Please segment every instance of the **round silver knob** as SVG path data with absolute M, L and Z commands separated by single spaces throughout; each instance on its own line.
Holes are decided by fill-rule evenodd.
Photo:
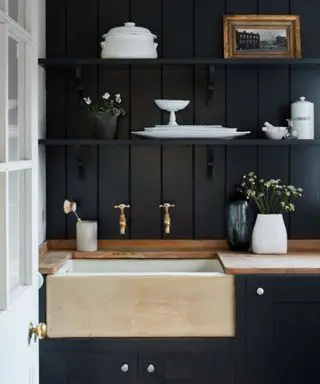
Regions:
M 264 289 L 262 288 L 258 288 L 257 290 L 257 294 L 260 296 L 262 296 L 264 293 Z
M 148 373 L 154 373 L 155 371 L 155 366 L 153 364 L 149 364 L 147 368 Z
M 129 371 L 129 365 L 125 363 L 125 365 L 124 363 L 121 367 L 121 371 L 125 373 Z

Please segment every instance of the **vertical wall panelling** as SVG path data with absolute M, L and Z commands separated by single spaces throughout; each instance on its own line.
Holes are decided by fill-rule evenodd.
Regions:
M 46 87 L 47 91 L 46 96 L 46 102 L 48 107 L 46 112 L 47 122 L 47 138 L 58 138 L 65 137 L 66 96 L 65 93 L 65 71 L 60 69 L 46 72 Z M 46 53 L 47 57 L 66 57 L 66 32 L 65 28 L 66 22 L 66 3 L 62 0 L 57 0 L 56 2 L 50 1 L 46 1 Z M 59 24 L 59 28 L 55 27 Z
M 317 146 L 214 146 L 213 180 L 207 180 L 207 148 L 203 146 L 126 147 L 119 146 L 65 147 L 47 147 L 47 238 L 75 237 L 75 219 L 63 214 L 62 203 L 65 198 L 78 200 L 80 215 L 85 219 L 99 219 L 99 238 L 119 238 L 119 212 L 112 207 L 117 203 L 123 202 L 133 205 L 128 212 L 128 230 L 124 238 L 163 238 L 163 216 L 157 205 L 165 201 L 175 203 L 176 207 L 171 210 L 172 222 L 171 238 L 220 238 L 224 236 L 224 213 L 225 201 L 245 172 L 257 171 L 262 178 L 277 178 L 304 188 L 304 198 L 298 201 L 296 212 L 290 216 L 289 235 L 293 238 L 318 238 L 320 225 L 317 213 L 320 203 L 320 175 L 317 168 L 319 161 Z M 177 113 L 178 124 L 221 124 L 252 132 L 251 137 L 265 137 L 260 128 L 266 119 L 275 124 L 285 124 L 290 111 L 290 102 L 304 96 L 315 103 L 315 117 L 316 137 L 320 139 L 320 73 L 318 68 L 236 67 L 215 66 L 213 99 L 211 105 L 207 105 L 207 90 L 208 70 L 207 66 L 160 66 L 85 67 L 82 71 L 84 94 L 97 99 L 106 91 L 121 94 L 127 115 L 119 121 L 118 139 L 130 139 L 130 130 L 135 131 L 154 124 L 167 123 L 170 114 L 160 111 L 154 104 L 154 98 L 186 99 L 192 101 L 185 110 Z M 102 35 L 127 21 L 134 21 L 157 35 L 159 58 L 223 57 L 222 14 L 301 14 L 302 56 L 311 58 L 320 56 L 320 45 L 315 43 L 320 2 L 313 0 L 307 6 L 300 0 L 218 0 L 214 1 L 204 0 L 119 0 L 113 4 L 104 0 L 83 0 L 80 7 L 77 0 L 47 0 L 47 57 L 91 58 L 100 56 Z M 47 73 L 47 138 L 91 138 L 91 133 L 86 107 L 80 103 L 74 69 L 51 68 Z M 83 164 L 83 176 L 79 175 L 78 164 Z
M 48 239 L 62 239 L 66 237 L 66 216 L 63 210 L 63 201 L 67 198 L 66 193 L 66 182 L 65 151 L 65 147 L 56 147 L 47 147 L 46 152 L 46 211 L 47 225 L 46 234 Z
M 259 72 L 259 109 L 258 136 L 265 138 L 265 134 L 261 130 L 262 125 L 263 127 L 265 121 L 267 121 L 274 125 L 283 126 L 287 126 L 286 119 L 290 118 L 290 106 L 289 83 L 289 73 L 288 69 L 261 69 Z
M 308 7 L 304 2 L 300 0 L 290 0 L 290 9 L 292 14 L 300 15 L 301 23 L 301 35 L 302 57 L 320 57 L 320 48 L 319 44 L 315 44 L 315 39 L 313 38 L 317 29 L 319 22 L 320 2 L 316 0 L 312 0 L 308 2 Z
M 257 147 L 245 146 L 240 147 L 232 146 L 226 148 L 227 155 L 226 170 L 226 191 L 228 197 L 233 191 L 235 185 L 240 183 L 244 174 L 252 171 L 257 172 Z
M 313 1 L 307 6 L 302 2 L 298 0 L 291 0 L 291 13 L 300 15 L 301 19 L 301 33 L 302 55 L 304 57 L 320 57 L 320 45 L 315 42 L 315 35 L 319 21 L 320 2 L 316 1 Z M 315 103 L 316 137 L 320 138 L 320 128 L 319 124 L 320 118 L 319 106 L 320 102 L 320 89 L 319 91 L 320 74 L 319 69 L 308 69 L 308 68 L 300 71 L 296 70 L 292 70 L 291 74 L 292 80 L 291 97 L 292 101 L 297 100 L 300 96 L 304 96 Z
M 286 119 L 290 117 L 290 110 L 289 106 L 290 102 L 289 85 L 289 68 L 283 68 L 281 69 L 259 69 L 259 93 L 258 97 L 259 101 L 258 109 L 259 113 L 259 135 L 257 136 L 266 137 L 260 130 L 266 120 L 275 125 L 286 125 Z M 258 0 L 259 13 L 264 14 L 290 14 L 289 0 L 279 1 L 268 1 Z
M 127 113 L 127 117 L 119 119 L 118 138 L 124 139 L 129 138 L 130 126 L 131 119 L 130 110 L 130 74 L 128 65 L 120 68 L 105 68 L 101 67 L 99 79 L 99 89 L 100 93 L 107 91 L 113 94 L 120 93 L 122 96 L 123 107 Z M 98 34 L 97 39 L 99 43 L 102 39 L 102 35 L 107 33 L 111 28 L 123 25 L 126 22 L 130 20 L 130 0 L 117 0 L 117 2 L 113 4 L 107 1 L 102 0 L 98 0 Z M 100 58 L 101 50 L 99 47 L 98 52 L 98 56 Z
M 170 0 L 163 0 L 163 18 L 162 22 L 163 34 L 163 55 L 168 58 L 175 57 L 193 57 L 194 51 L 194 44 L 193 35 L 194 31 L 193 0 L 177 0 L 173 2 Z M 194 117 L 194 98 L 193 75 L 193 70 L 188 68 L 181 68 L 164 66 L 163 71 L 163 98 L 168 99 L 175 99 L 190 100 L 189 106 L 184 110 L 177 113 L 177 116 L 179 124 L 192 124 Z M 164 121 L 168 121 L 168 112 L 164 116 Z M 179 24 L 177 27 L 177 18 L 179 14 Z
M 131 152 L 131 228 L 131 238 L 135 239 L 140 238 L 150 238 L 154 239 L 161 238 L 162 229 L 161 214 L 158 205 L 162 203 L 161 198 L 161 174 L 159 171 L 161 168 L 161 151 L 160 147 L 132 147 Z
M 258 102 L 257 97 L 258 99 L 258 74 L 255 68 L 241 70 L 237 69 L 227 69 L 227 82 L 226 86 L 227 92 L 227 123 L 229 127 L 235 127 L 252 132 L 252 136 L 256 137 L 258 133 L 258 129 L 257 125 L 258 119 L 258 112 L 257 108 Z M 227 14 L 253 14 L 257 13 L 257 0 L 247 0 L 243 2 L 236 0 L 226 0 L 226 10 Z
M 169 238 L 192 238 L 193 234 L 193 174 L 191 170 L 193 166 L 193 151 L 192 147 L 176 147 L 164 146 L 163 151 L 163 202 L 173 203 L 177 206 L 171 209 L 172 217 L 172 232 Z
M 193 147 L 182 148 L 174 147 L 174 148 L 163 146 L 163 173 L 162 177 L 163 181 L 162 189 L 163 193 L 163 202 L 173 203 L 177 206 L 171 210 L 172 224 L 171 238 L 192 238 L 193 236 L 193 160 Z M 180 0 L 173 2 L 169 0 L 163 0 L 163 53 L 164 57 L 192 57 L 194 53 L 193 38 L 194 29 L 193 0 Z M 194 103 L 193 70 L 188 68 L 176 68 L 164 66 L 163 71 L 163 98 L 191 100 L 189 106 L 183 111 L 177 113 L 177 117 L 179 124 L 192 124 L 194 116 Z M 177 29 L 177 16 L 179 14 L 179 26 Z M 164 117 L 165 122 L 168 118 L 167 112 Z
M 215 238 L 220 239 L 224 237 L 225 198 L 225 186 L 224 182 L 225 174 L 225 148 L 222 146 L 217 146 L 213 147 L 214 160 L 213 165 L 213 175 L 212 180 L 208 180 L 207 175 L 207 148 L 202 146 L 196 146 L 195 151 L 195 208 L 194 212 L 195 216 L 195 238 Z
M 289 14 L 290 12 L 290 0 L 284 0 L 280 1 L 276 0 L 267 0 L 269 1 L 262 0 L 258 0 L 258 9 L 260 14 Z
M 320 199 L 320 154 L 318 146 L 310 146 L 308 147 L 292 147 L 291 152 L 290 177 L 290 182 L 294 185 L 304 189 L 303 198 L 298 200 L 296 206 L 296 211 L 291 217 L 291 238 L 319 238 L 320 234 L 320 217 L 319 213 Z
M 280 179 L 283 183 L 287 184 L 290 182 L 289 167 L 289 153 L 290 149 L 288 147 L 266 146 L 259 146 L 258 153 L 258 167 L 257 171 L 260 178 L 267 179 Z M 285 222 L 288 230 L 290 229 L 289 224 L 289 220 L 288 215 L 284 215 Z
M 194 15 L 195 21 L 195 57 L 221 57 L 223 53 L 223 29 L 222 16 L 224 13 L 225 4 L 224 0 L 212 2 L 205 0 L 197 0 L 195 3 L 195 11 Z M 195 67 L 195 123 L 200 124 L 225 124 L 225 70 L 219 66 L 214 68 L 214 93 L 211 105 L 207 104 L 208 67 Z
M 66 18 L 67 2 L 64 0 L 47 0 L 46 3 L 46 56 L 49 58 L 55 58 L 59 57 L 64 58 L 66 55 Z
M 225 0 L 207 1 L 209 0 L 194 0 L 194 7 L 195 29 L 194 33 L 195 43 L 195 56 L 200 58 L 209 57 L 221 57 L 223 54 L 223 15 L 225 12 Z
M 99 152 L 98 195 L 99 217 L 99 237 L 102 239 L 109 239 L 128 238 L 129 236 L 131 209 L 126 210 L 128 229 L 125 236 L 119 234 L 119 210 L 114 209 L 114 205 L 122 203 L 127 204 L 131 204 L 129 193 L 129 148 L 124 146 L 116 147 L 105 147 L 101 146 Z
M 161 68 L 159 66 L 152 68 L 138 68 L 131 71 L 131 120 L 131 130 L 136 131 L 141 130 L 145 127 L 149 127 L 155 124 L 161 124 L 161 110 L 154 104 L 154 99 L 161 98 Z M 131 0 L 131 18 L 136 24 L 147 28 L 159 38 L 155 40 L 159 44 L 158 51 L 160 57 L 163 46 L 162 36 L 161 11 L 161 0 L 155 0 L 147 2 L 144 0 Z
M 81 8 L 77 0 L 68 0 L 67 21 L 67 57 L 95 57 L 97 54 L 97 29 L 96 25 L 97 15 L 97 1 L 85 0 L 81 2 Z M 70 70 L 67 82 L 67 111 L 68 115 L 67 124 L 67 133 L 69 138 L 86 138 L 91 137 L 90 126 L 87 117 L 87 109 L 80 100 L 77 91 L 77 85 L 76 81 L 75 70 Z M 95 100 L 97 96 L 97 70 L 94 66 L 83 70 L 84 96 L 89 96 Z
M 163 57 L 170 58 L 193 57 L 194 51 L 193 38 L 194 40 L 194 0 L 162 0 L 163 4 L 163 18 L 162 22 L 163 34 L 163 40 L 162 44 L 163 48 Z
M 98 220 L 97 189 L 97 181 L 98 177 L 97 172 L 97 152 L 95 146 L 68 147 L 67 152 L 67 197 L 77 202 L 79 216 L 84 220 Z M 74 215 L 68 215 L 67 226 L 67 233 L 69 238 L 75 238 L 75 228 L 76 230 Z M 83 163 L 83 168 L 79 170 L 79 164 Z

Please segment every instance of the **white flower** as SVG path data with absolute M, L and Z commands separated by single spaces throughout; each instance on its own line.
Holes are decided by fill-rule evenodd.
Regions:
M 91 98 L 89 97 L 84 97 L 83 99 L 87 105 L 90 105 L 92 102 Z
M 121 95 L 119 94 L 115 94 L 115 101 L 120 104 L 122 100 L 121 99 Z
M 284 208 L 286 204 L 283 200 L 281 203 L 282 208 L 283 206 Z
M 303 189 L 302 188 L 298 188 L 297 191 L 299 192 L 303 192 Z
M 108 100 L 110 97 L 110 95 L 107 91 L 102 97 L 103 99 Z

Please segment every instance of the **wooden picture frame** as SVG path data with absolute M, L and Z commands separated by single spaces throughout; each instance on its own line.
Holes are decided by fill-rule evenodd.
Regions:
M 224 37 L 224 58 L 301 58 L 300 16 L 295 15 L 224 15 L 223 19 Z

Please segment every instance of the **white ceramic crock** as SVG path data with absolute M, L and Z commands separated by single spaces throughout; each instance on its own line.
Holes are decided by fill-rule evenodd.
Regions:
M 253 253 L 258 254 L 287 254 L 287 233 L 285 225 L 282 214 L 258 214 L 253 231 L 252 238 L 252 249 Z
M 136 27 L 135 23 L 131 22 L 126 22 L 124 26 L 112 28 L 107 34 L 103 35 L 104 41 L 100 43 L 102 48 L 101 57 L 104 58 L 157 58 L 157 48 L 158 44 L 153 41 L 158 37 L 151 33 L 148 29 L 141 27 Z
M 77 221 L 76 226 L 76 236 L 77 250 L 80 251 L 93 252 L 97 251 L 97 222 L 95 221 Z

